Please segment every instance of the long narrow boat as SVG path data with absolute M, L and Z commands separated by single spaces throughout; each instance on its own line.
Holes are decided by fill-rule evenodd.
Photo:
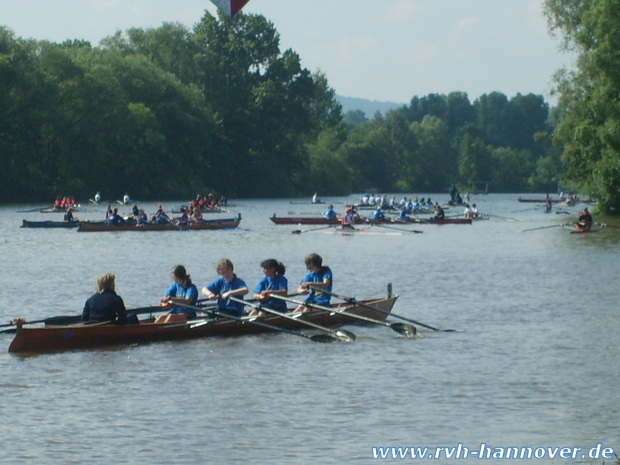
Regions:
M 278 331 L 276 327 L 285 330 L 298 331 L 308 329 L 307 325 L 296 320 L 302 319 L 326 327 L 336 327 L 344 325 L 361 323 L 359 319 L 336 312 L 319 311 L 306 312 L 298 319 L 287 319 L 274 315 L 258 318 L 244 317 L 239 321 L 224 318 L 193 320 L 185 324 L 155 324 L 152 317 L 137 324 L 129 324 L 120 326 L 112 324 L 78 325 L 37 327 L 25 327 L 26 322 L 17 322 L 15 336 L 9 347 L 9 353 L 44 353 L 90 349 L 99 347 L 212 337 L 227 337 Z M 361 301 L 365 306 L 346 303 L 339 304 L 334 308 L 341 308 L 347 312 L 383 321 L 387 318 L 398 296 L 391 296 L 388 290 L 388 297 Z M 253 324 L 252 321 L 263 323 L 274 328 Z M 379 308 L 382 312 L 373 310 L 367 306 Z
M 35 221 L 23 220 L 21 228 L 78 228 L 79 220 L 69 221 Z
M 548 201 L 545 199 L 537 199 L 523 198 L 519 197 L 517 201 L 524 203 L 545 203 Z M 550 203 L 559 203 L 564 202 L 564 200 L 556 199 L 550 199 Z
M 473 219 L 467 218 L 446 218 L 442 220 L 434 219 L 413 218 L 408 220 L 391 219 L 387 218 L 383 220 L 373 220 L 362 217 L 361 221 L 356 221 L 356 224 L 443 224 L 471 224 Z M 276 217 L 275 215 L 269 218 L 275 225 L 336 225 L 340 224 L 340 219 L 326 219 L 322 217 Z
M 198 223 L 175 224 L 175 223 L 164 224 L 148 223 L 144 225 L 128 224 L 115 226 L 103 223 L 97 223 L 81 222 L 78 227 L 77 232 L 96 232 L 119 231 L 169 231 L 192 230 L 206 230 L 229 229 L 234 229 L 238 227 L 242 218 L 240 215 L 235 218 L 204 220 Z

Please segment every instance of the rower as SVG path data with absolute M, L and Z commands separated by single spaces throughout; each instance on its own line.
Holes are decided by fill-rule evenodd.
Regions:
M 382 206 L 378 206 L 372 216 L 372 220 L 380 221 L 385 219 L 385 215 L 382 210 L 381 207 Z
M 330 204 L 324 214 L 324 218 L 327 220 L 335 219 L 336 218 L 336 214 L 333 208 L 333 205 Z
M 586 206 L 583 210 L 579 216 L 578 223 L 574 224 L 577 231 L 590 231 L 593 223 L 593 219 Z

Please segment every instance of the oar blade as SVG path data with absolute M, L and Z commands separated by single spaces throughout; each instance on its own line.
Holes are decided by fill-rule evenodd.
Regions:
M 353 333 L 349 331 L 343 330 L 336 330 L 335 333 L 340 339 L 345 341 L 348 342 L 352 342 L 356 340 L 356 335 Z
M 320 343 L 331 343 L 339 341 L 339 338 L 333 336 L 329 334 L 321 333 L 320 334 L 316 334 L 309 337 L 312 341 Z
M 389 325 L 394 331 L 406 337 L 413 337 L 416 335 L 417 331 L 415 327 L 409 324 L 403 323 L 393 323 Z

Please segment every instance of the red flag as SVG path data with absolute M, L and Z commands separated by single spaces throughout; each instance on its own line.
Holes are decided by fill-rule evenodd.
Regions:
M 247 4 L 249 0 L 211 0 L 223 13 L 231 18 L 237 13 Z

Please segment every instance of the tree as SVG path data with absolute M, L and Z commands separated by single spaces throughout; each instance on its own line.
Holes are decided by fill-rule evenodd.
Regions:
M 556 74 L 557 89 L 560 95 L 559 105 L 562 110 L 559 123 L 555 132 L 555 140 L 564 146 L 563 161 L 568 179 L 579 183 L 586 192 L 599 200 L 599 209 L 603 212 L 620 214 L 620 65 L 617 54 L 620 47 L 620 0 L 545 0 L 545 10 L 551 31 L 558 31 L 563 34 L 565 48 L 577 54 L 576 70 L 572 73 L 565 70 Z

